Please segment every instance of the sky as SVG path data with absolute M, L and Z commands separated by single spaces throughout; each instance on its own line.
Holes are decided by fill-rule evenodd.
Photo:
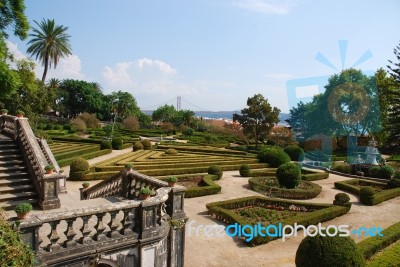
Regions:
M 92 0 L 25 0 L 27 16 L 32 26 L 43 19 L 54 19 L 57 24 L 67 26 L 72 48 L 72 55 L 60 61 L 56 69 L 50 69 L 47 78 L 77 79 L 100 83 L 105 94 L 120 90 L 132 93 L 141 109 L 150 110 L 165 104 L 176 105 L 177 97 L 181 96 L 181 108 L 194 110 L 213 111 L 239 110 L 246 107 L 247 98 L 260 93 L 273 105 L 286 112 L 302 97 L 316 94 L 318 77 L 328 77 L 359 62 L 355 67 L 364 71 L 374 71 L 382 67 L 386 69 L 389 59 L 394 60 L 393 50 L 400 42 L 398 33 L 400 1 L 396 0 L 377 1 L 371 0 L 184 0 L 155 1 L 121 0 L 116 1 Z M 23 41 L 11 36 L 7 45 L 17 58 L 27 57 L 26 44 L 29 39 Z M 43 69 L 38 61 L 35 71 L 40 79 Z M 296 91 L 294 95 L 287 92 L 294 86 Z

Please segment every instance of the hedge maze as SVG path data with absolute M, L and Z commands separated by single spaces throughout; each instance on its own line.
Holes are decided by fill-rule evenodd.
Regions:
M 112 149 L 105 149 L 101 150 L 100 144 L 94 143 L 73 142 L 59 141 L 55 141 L 51 144 L 49 144 L 50 148 L 54 155 L 60 167 L 66 166 L 71 164 L 74 159 L 79 157 L 87 159 L 93 158 L 110 153 L 111 153 Z

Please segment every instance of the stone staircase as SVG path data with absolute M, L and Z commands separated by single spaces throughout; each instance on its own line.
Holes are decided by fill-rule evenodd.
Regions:
M 35 189 L 27 168 L 24 163 L 22 154 L 16 142 L 9 138 L 3 135 L 0 135 L 0 206 L 6 210 L 12 209 L 20 203 L 25 202 L 30 203 L 34 205 L 38 203 L 38 195 Z

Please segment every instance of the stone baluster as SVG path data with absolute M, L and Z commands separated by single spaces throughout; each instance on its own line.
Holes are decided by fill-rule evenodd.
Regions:
M 120 234 L 117 230 L 117 229 L 120 225 L 120 221 L 116 218 L 119 212 L 120 211 L 110 211 L 111 218 L 108 225 L 109 225 L 110 230 L 109 234 L 108 232 L 110 238 L 115 238 L 120 236 Z
M 107 237 L 104 233 L 104 231 L 108 228 L 106 228 L 104 223 L 103 220 L 106 215 L 106 213 L 101 213 L 96 215 L 97 219 L 97 223 L 94 227 L 96 231 L 96 233 L 94 236 L 94 240 L 99 241 L 107 239 Z
M 131 235 L 133 234 L 133 230 L 131 228 L 132 224 L 133 226 L 133 221 L 130 220 L 129 215 L 129 214 L 132 209 L 124 209 L 123 212 L 123 217 L 122 224 L 123 226 L 121 230 L 121 234 L 126 235 Z
M 73 223 L 75 220 L 75 218 L 69 218 L 71 219 L 66 219 L 67 227 L 67 228 L 64 232 L 66 239 L 63 244 L 64 247 L 67 248 L 72 247 L 77 245 L 77 243 L 74 239 L 74 238 L 76 235 L 76 233 L 73 228 Z
M 57 232 L 57 226 L 59 223 L 59 221 L 51 221 L 53 222 L 49 222 L 50 228 L 51 226 L 51 231 L 47 236 L 49 239 L 50 243 L 47 247 L 48 252 L 49 251 L 52 251 L 57 250 L 61 248 L 61 246 L 57 243 L 60 238 Z
M 82 236 L 79 241 L 80 241 L 81 244 L 84 244 L 91 243 L 93 240 L 90 235 L 91 231 L 90 227 L 89 226 L 89 220 L 92 216 L 90 215 L 88 216 L 82 216 L 81 218 L 83 222 L 83 224 L 80 230 L 82 234 Z

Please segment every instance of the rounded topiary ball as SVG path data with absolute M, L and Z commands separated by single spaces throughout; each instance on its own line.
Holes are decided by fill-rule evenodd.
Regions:
M 260 151 L 257 156 L 261 163 L 262 162 L 267 163 L 272 167 L 278 167 L 283 164 L 289 162 L 290 162 L 290 158 L 281 148 L 277 147 L 265 147 L 260 150 Z
M 83 179 L 85 175 L 89 170 L 89 164 L 87 160 L 82 158 L 77 158 L 71 163 L 70 167 L 70 171 L 69 178 L 72 180 L 79 180 Z
M 380 176 L 380 173 L 381 167 L 377 166 L 372 166 L 369 170 L 370 177 L 377 178 L 381 177 Z
M 174 155 L 178 154 L 178 151 L 174 149 L 168 149 L 164 152 L 169 155 Z
M 337 193 L 335 196 L 335 200 L 333 202 L 334 205 L 343 206 L 349 206 L 350 202 L 349 204 L 350 199 L 349 195 L 348 195 L 345 193 Z
M 304 158 L 304 152 L 302 148 L 298 146 L 292 145 L 288 146 L 284 149 L 284 151 L 285 153 L 289 155 L 290 159 L 293 161 L 302 161 Z
M 366 205 L 373 205 L 373 195 L 375 194 L 375 190 L 373 187 L 369 186 L 363 186 L 365 187 L 361 187 L 359 195 L 360 199 L 360 202 Z
M 219 166 L 217 165 L 211 165 L 208 169 L 208 174 L 214 175 L 218 175 L 217 176 L 219 180 L 222 176 L 223 174 L 223 172 Z
M 123 141 L 121 138 L 114 138 L 112 141 L 112 148 L 116 150 L 120 150 L 122 149 Z
M 250 175 L 250 169 L 249 165 L 245 164 L 244 164 L 240 166 L 239 172 L 242 177 L 249 177 Z
M 139 141 L 138 141 L 134 143 L 132 148 L 134 152 L 135 151 L 142 150 L 143 148 L 143 146 L 141 142 Z
M 102 150 L 105 149 L 111 149 L 112 147 L 112 146 L 111 142 L 107 140 L 103 140 L 102 142 L 101 140 L 101 145 L 100 145 Z
M 355 243 L 350 237 L 330 236 L 322 236 L 318 235 L 314 237 L 308 236 L 304 238 L 297 249 L 295 261 L 297 267 L 313 267 L 317 266 L 322 267 L 348 267 L 346 266 L 358 267 L 365 266 L 365 259 Z
M 294 188 L 298 186 L 301 180 L 301 170 L 300 168 L 297 164 L 289 162 L 278 167 L 277 172 L 276 170 L 276 175 L 280 185 L 290 189 Z
M 151 150 L 152 146 L 151 141 L 147 139 L 142 140 L 140 141 L 143 146 L 143 149 L 146 150 Z
M 394 168 L 388 165 L 384 166 L 383 165 L 380 169 L 379 174 L 380 174 L 380 178 L 389 180 L 394 176 L 395 172 Z

